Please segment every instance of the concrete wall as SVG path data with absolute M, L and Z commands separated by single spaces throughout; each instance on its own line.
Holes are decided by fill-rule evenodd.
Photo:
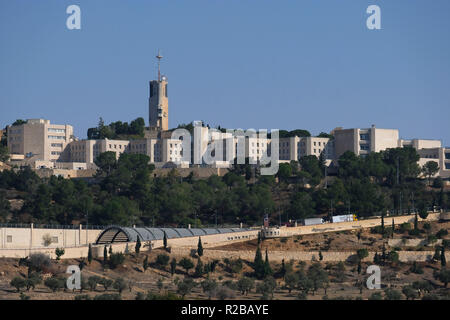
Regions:
M 24 228 L 0 228 L 0 257 L 25 257 L 31 252 L 44 252 L 49 254 L 53 254 L 56 247 L 63 247 L 67 250 L 63 258 L 71 258 L 86 257 L 88 248 L 86 244 L 86 230 L 74 229 L 46 229 Z M 280 228 L 280 236 L 287 236 L 351 230 L 362 228 L 370 228 L 381 224 L 381 219 L 371 219 L 359 221 L 309 226 L 291 227 Z M 204 248 L 210 248 L 215 246 L 229 243 L 246 241 L 257 238 L 258 229 L 236 233 L 216 234 L 201 237 Z M 198 241 L 198 236 L 192 237 L 168 239 L 168 245 L 175 250 L 179 249 L 186 253 L 186 249 L 191 248 L 196 248 Z M 113 251 L 117 252 L 121 251 L 125 253 L 127 246 L 130 251 L 134 250 L 134 243 L 118 243 L 112 245 Z M 87 234 L 87 238 L 88 243 L 94 243 L 102 230 L 88 230 Z M 413 222 L 415 215 L 394 217 L 394 224 L 400 224 L 406 222 Z M 52 243 L 47 247 L 45 247 L 43 238 L 46 234 L 52 237 L 57 237 L 58 242 Z M 430 213 L 426 220 L 431 221 L 439 219 L 439 213 Z M 152 241 L 152 248 L 163 247 L 163 240 Z M 311 259 L 311 253 L 295 252 L 299 257 L 304 254 Z M 392 225 L 391 218 L 387 217 L 384 222 L 388 226 Z M 103 254 L 103 245 L 93 247 L 99 247 L 99 255 Z M 289 255 L 294 254 L 290 252 L 284 252 L 284 256 L 287 260 Z M 8 236 L 12 237 L 12 242 L 8 242 Z M 425 252 L 418 252 L 421 258 Z M 326 259 L 336 259 L 331 256 Z
M 66 247 L 86 245 L 86 234 L 88 243 L 93 243 L 95 241 L 102 230 L 88 230 L 87 233 L 85 229 L 48 229 L 26 228 L 0 228 L 0 249 L 19 249 L 42 248 L 46 248 L 43 238 L 47 235 L 57 241 L 50 244 L 47 248 Z M 11 243 L 7 241 L 11 239 Z
M 333 223 L 328 223 L 320 225 L 303 226 L 295 227 L 284 227 L 280 228 L 280 236 L 284 237 L 296 235 L 310 234 L 326 232 L 335 232 L 340 231 L 353 230 L 363 228 L 369 228 L 381 225 L 381 218 L 377 218 L 371 219 L 349 222 Z M 399 216 L 385 217 L 385 225 L 389 227 L 392 223 L 392 219 L 394 219 L 394 224 L 398 225 L 407 222 L 414 222 L 414 215 L 409 215 L 407 216 Z M 440 213 L 430 213 L 425 221 L 434 221 L 439 220 Z M 424 220 L 419 217 L 418 218 L 419 222 Z

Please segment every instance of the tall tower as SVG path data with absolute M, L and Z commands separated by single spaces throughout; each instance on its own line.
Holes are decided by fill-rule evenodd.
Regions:
M 165 76 L 161 76 L 160 69 L 160 62 L 163 57 L 160 54 L 159 49 L 156 57 L 158 60 L 158 80 L 154 80 L 150 81 L 149 109 L 149 125 L 151 130 L 164 131 L 168 130 L 168 100 L 167 83 L 167 79 Z

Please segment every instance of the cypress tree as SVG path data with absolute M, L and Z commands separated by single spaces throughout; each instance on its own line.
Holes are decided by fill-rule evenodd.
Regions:
M 381 219 L 381 225 L 382 233 L 384 236 L 385 229 L 384 218 L 384 214 L 383 212 Z
M 266 247 L 264 267 L 264 278 L 272 274 L 273 273 L 271 268 L 270 265 L 268 257 L 268 252 Z
M 164 232 L 163 243 L 164 249 L 167 249 L 167 236 L 165 230 Z
M 113 252 L 112 249 L 112 245 L 110 245 L 109 250 L 108 254 L 109 253 L 110 256 Z
M 107 248 L 108 247 L 104 246 L 104 251 L 103 256 L 104 254 L 103 264 L 105 265 L 107 264 L 108 256 Z
M 203 264 L 200 258 L 200 256 L 197 260 L 197 264 L 195 270 L 194 276 L 199 277 L 201 277 L 203 275 L 204 267 L 203 269 Z
M 88 256 L 87 258 L 90 265 L 91 263 L 93 258 L 92 253 L 92 246 L 93 245 L 89 244 L 88 251 Z
M 139 235 L 137 237 L 137 241 L 135 246 L 135 250 L 136 254 L 139 254 L 141 246 L 141 243 Z
M 177 263 L 175 258 L 173 258 L 170 263 L 170 271 L 172 276 L 173 276 L 176 270 Z
M 394 219 L 392 219 L 392 229 L 391 238 L 394 238 L 395 226 Z
M 261 241 L 261 231 L 259 231 L 258 234 L 257 242 L 258 246 L 260 245 Z
M 415 215 L 414 224 L 414 230 L 418 230 L 418 216 L 416 211 Z
M 201 236 L 200 238 L 199 236 L 198 245 L 197 253 L 199 257 L 203 256 L 203 249 L 201 240 Z
M 143 264 L 144 271 L 145 271 L 147 270 L 149 265 L 148 262 L 148 256 L 146 255 L 144 259 Z
M 380 258 L 377 252 L 376 252 L 374 256 L 373 263 L 374 261 L 374 264 L 378 265 L 380 262 Z
M 261 251 L 259 246 L 258 246 L 256 251 L 255 256 L 253 267 L 255 272 L 255 275 L 258 279 L 262 279 L 264 276 L 264 263 L 262 257 Z
M 442 246 L 441 251 L 441 266 L 444 267 L 446 266 L 445 248 L 446 247 Z

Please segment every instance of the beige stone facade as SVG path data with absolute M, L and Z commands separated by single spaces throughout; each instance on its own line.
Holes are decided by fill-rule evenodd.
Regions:
M 10 155 L 16 155 L 23 156 L 23 161 L 30 163 L 38 160 L 51 162 L 64 161 L 68 161 L 70 156 L 66 147 L 74 139 L 73 132 L 73 127 L 69 125 L 63 125 L 51 124 L 50 120 L 38 119 L 30 119 L 24 124 L 7 127 L 8 135 L 8 147 Z

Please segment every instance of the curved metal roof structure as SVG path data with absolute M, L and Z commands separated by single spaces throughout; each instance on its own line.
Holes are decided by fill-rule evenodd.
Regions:
M 139 236 L 141 241 L 163 240 L 165 232 L 168 239 L 203 236 L 208 235 L 230 233 L 249 231 L 252 229 L 246 228 L 195 228 L 191 229 L 185 228 L 156 228 L 138 227 L 134 228 L 130 227 L 110 226 L 101 232 L 96 241 L 96 244 L 104 244 L 120 242 L 136 242 Z

